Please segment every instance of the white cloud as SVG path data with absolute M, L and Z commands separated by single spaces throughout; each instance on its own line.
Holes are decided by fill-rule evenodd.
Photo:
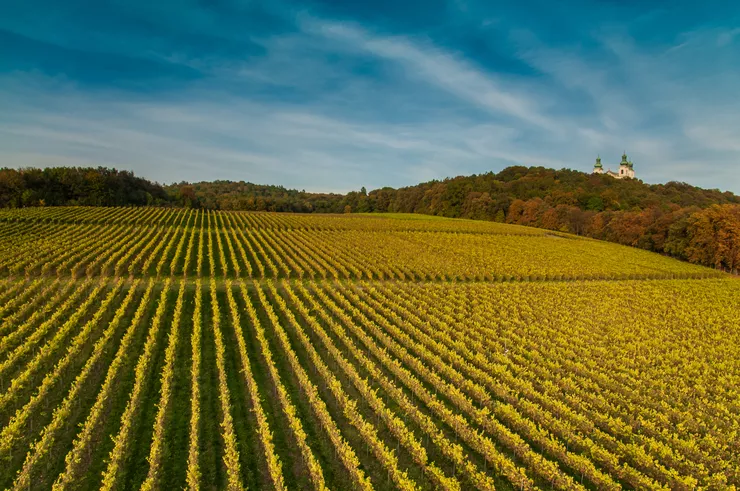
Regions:
M 24 93 L 44 107 L 43 111 L 27 110 L 17 97 L 14 113 L 6 113 L 0 120 L 0 156 L 13 166 L 58 164 L 107 165 L 131 169 L 139 174 L 161 182 L 226 179 L 279 184 L 316 191 L 346 191 L 364 186 L 369 188 L 415 184 L 421 180 L 489 171 L 514 163 L 564 166 L 565 162 L 538 156 L 536 150 L 522 152 L 517 142 L 522 132 L 509 127 L 466 120 L 435 120 L 413 123 L 404 122 L 358 121 L 348 117 L 322 115 L 309 107 L 265 104 L 239 100 L 214 101 L 208 94 L 194 93 L 179 102 L 146 102 L 122 99 L 118 93 L 108 98 L 67 89 L 52 95 L 46 91 Z M 1 84 L 7 97 L 15 95 L 9 86 Z
M 558 132 L 559 128 L 556 123 L 543 114 L 531 96 L 526 96 L 515 91 L 460 57 L 430 45 L 425 45 L 400 37 L 384 37 L 370 34 L 358 27 L 340 23 L 311 20 L 307 20 L 304 24 L 310 32 L 319 33 L 327 37 L 369 52 L 378 57 L 393 61 L 402 65 L 407 74 L 420 82 L 436 86 L 460 98 L 492 113 L 509 116 L 553 132 Z
M 725 30 L 719 33 L 717 37 L 717 45 L 721 47 L 726 46 L 734 42 L 735 37 L 740 36 L 740 28 L 736 28 L 729 30 Z
M 734 152 L 740 155 L 740 127 L 736 124 L 740 121 L 723 125 L 717 122 L 712 124 L 687 126 L 685 129 L 686 135 L 696 142 L 701 142 L 703 146 L 716 150 Z M 740 160 L 738 165 L 740 168 Z
M 533 35 L 517 35 L 521 58 L 550 78 L 553 92 L 559 87 L 569 91 L 572 97 L 564 102 L 564 110 L 579 96 L 585 98 L 592 110 L 565 117 L 574 125 L 582 153 L 591 149 L 600 154 L 606 165 L 615 165 L 623 149 L 635 162 L 638 176 L 648 182 L 665 182 L 671 180 L 682 180 L 698 185 L 740 190 L 740 174 L 732 171 L 733 163 L 740 161 L 739 133 L 740 121 L 740 106 L 736 101 L 736 88 L 740 82 L 740 72 L 720 68 L 728 65 L 716 48 L 716 30 L 696 30 L 679 36 L 673 46 L 656 46 L 650 49 L 641 48 L 623 31 L 597 39 L 602 49 L 585 52 L 575 49 L 546 47 L 538 42 Z

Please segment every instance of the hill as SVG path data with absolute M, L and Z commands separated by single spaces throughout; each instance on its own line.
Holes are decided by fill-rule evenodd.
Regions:
M 494 220 L 502 214 L 506 217 L 513 202 L 540 199 L 553 208 L 559 205 L 571 206 L 586 211 L 631 211 L 659 207 L 667 209 L 695 207 L 704 208 L 716 204 L 740 204 L 740 197 L 730 192 L 702 189 L 685 183 L 673 182 L 665 184 L 649 185 L 637 180 L 620 180 L 566 169 L 558 170 L 536 167 L 507 167 L 500 172 L 436 180 L 398 189 L 387 187 L 370 191 L 349 192 L 345 195 L 314 193 L 287 189 L 281 186 L 258 185 L 246 182 L 221 181 L 177 184 L 165 187 L 176 200 L 186 200 L 193 205 L 213 209 L 256 211 L 277 211 L 342 213 L 348 205 L 352 212 L 389 212 L 420 213 L 450 217 Z
M 726 274 L 639 249 L 513 224 L 401 214 L 308 215 L 139 207 L 43 207 L 0 211 L 0 488 L 58 488 L 373 489 L 729 489 L 740 485 L 737 457 L 739 414 L 740 282 Z
M 398 189 L 388 188 L 339 194 L 314 194 L 272 186 L 260 186 L 248 183 L 222 181 L 167 187 L 174 200 L 184 204 L 228 210 L 279 211 L 331 213 L 354 212 L 397 212 L 494 221 L 536 227 L 590 237 L 649 250 L 698 264 L 736 272 L 740 266 L 740 197 L 728 192 L 703 189 L 680 182 L 652 185 L 631 179 L 619 180 L 603 175 L 586 174 L 578 171 L 516 166 L 507 168 L 500 172 L 451 178 Z
M 174 184 L 164 187 L 136 177 L 131 173 L 105 169 L 0 169 L 0 206 L 67 205 L 158 205 L 227 210 L 268 211 L 307 213 L 357 213 L 397 212 L 494 221 L 536 227 L 600 239 L 649 250 L 691 262 L 735 272 L 740 265 L 740 198 L 732 193 L 703 189 L 683 183 L 649 185 L 637 180 L 620 180 L 576 171 L 517 166 L 504 169 L 500 172 L 458 177 L 398 189 L 388 188 L 339 194 L 309 193 L 277 186 L 225 181 Z

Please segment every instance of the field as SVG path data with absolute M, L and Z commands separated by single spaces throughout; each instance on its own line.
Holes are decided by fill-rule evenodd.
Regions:
M 740 484 L 740 284 L 730 276 L 640 250 L 541 230 L 488 222 L 374 215 L 325 216 L 137 208 L 67 208 L 0 210 L 0 488 L 33 489 L 509 489 L 732 489 Z

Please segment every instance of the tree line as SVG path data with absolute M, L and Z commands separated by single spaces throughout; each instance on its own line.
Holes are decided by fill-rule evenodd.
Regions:
M 136 176 L 132 172 L 106 168 L 53 167 L 44 169 L 32 168 L 16 169 L 0 168 L 0 207 L 57 206 L 125 206 L 162 205 L 172 203 L 172 198 L 161 185 Z
M 304 192 L 279 186 L 227 181 L 189 183 L 185 182 L 164 186 L 136 177 L 130 172 L 104 168 L 0 169 L 0 207 L 79 205 L 102 206 L 157 205 L 215 209 L 307 213 L 354 213 L 399 212 L 496 221 L 537 227 L 576 234 L 646 249 L 696 263 L 732 271 L 740 269 L 740 197 L 728 192 L 704 189 L 678 182 L 650 185 L 635 179 L 622 180 L 565 169 L 557 170 L 540 167 L 513 166 L 498 172 L 436 180 L 398 189 L 387 187 L 367 192 L 365 188 L 344 194 Z

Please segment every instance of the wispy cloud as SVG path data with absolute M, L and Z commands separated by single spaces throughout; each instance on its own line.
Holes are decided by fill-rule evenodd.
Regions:
M 460 57 L 427 43 L 426 45 L 403 38 L 372 35 L 359 27 L 343 23 L 320 21 L 311 19 L 303 22 L 303 26 L 311 32 L 318 33 L 352 47 L 364 50 L 376 56 L 396 62 L 402 66 L 406 74 L 418 83 L 433 85 L 498 116 L 508 116 L 556 132 L 559 127 L 539 110 L 532 94 L 526 95 L 517 93 L 511 88 L 507 88 L 494 75 L 485 73 Z
M 601 154 L 617 155 L 625 148 L 637 162 L 640 176 L 650 182 L 681 180 L 704 186 L 737 189 L 740 185 L 740 148 L 736 143 L 740 138 L 740 105 L 732 95 L 740 82 L 740 70 L 705 70 L 698 76 L 693 72 L 700 64 L 725 66 L 725 54 L 717 51 L 717 33 L 715 29 L 700 29 L 678 35 L 673 43 L 647 48 L 641 47 L 623 30 L 594 38 L 600 48 L 586 53 L 564 47 L 556 48 L 545 46 L 532 35 L 517 36 L 520 57 L 545 74 L 558 86 L 587 98 L 588 104 L 592 109 L 569 119 L 579 126 L 578 131 L 588 142 L 585 147 L 601 147 Z
M 405 123 L 373 122 L 323 116 L 301 109 L 238 101 L 229 104 L 200 102 L 180 103 L 122 101 L 117 97 L 107 100 L 69 90 L 55 103 L 50 101 L 42 114 L 27 113 L 23 124 L 0 122 L 0 144 L 12 157 L 12 165 L 44 165 L 53 161 L 52 155 L 64 155 L 64 165 L 75 161 L 132 168 L 139 173 L 160 181 L 226 178 L 278 183 L 317 191 L 345 191 L 363 186 L 408 185 L 427 179 L 479 172 L 495 159 L 514 165 L 521 162 L 562 167 L 566 162 L 520 152 L 516 143 L 518 132 L 508 127 L 466 120 Z M 194 92 L 192 99 L 201 101 L 208 96 Z
M 717 37 L 717 42 L 718 46 L 723 47 L 732 44 L 735 40 L 735 38 L 740 36 L 740 28 L 736 28 L 732 29 L 726 30 L 721 30 Z

